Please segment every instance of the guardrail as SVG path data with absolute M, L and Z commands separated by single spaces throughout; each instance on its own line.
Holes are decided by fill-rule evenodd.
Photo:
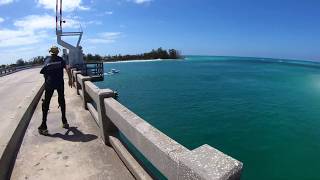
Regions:
M 16 71 L 16 67 L 11 67 L 9 68 L 1 68 L 0 71 L 0 76 L 4 76 L 5 75 L 10 74 Z
M 110 145 L 115 149 L 119 156 L 125 163 L 130 171 L 134 174 L 137 179 L 153 179 L 140 166 L 123 146 L 120 140 L 114 136 L 119 130 L 159 171 L 170 180 L 187 179 L 202 179 L 206 180 L 211 179 L 223 180 L 228 179 L 240 179 L 243 164 L 237 160 L 227 155 L 208 145 L 204 145 L 191 151 L 175 141 L 154 127 L 131 111 L 114 99 L 115 93 L 109 89 L 100 89 L 92 83 L 90 77 L 81 75 L 79 71 L 73 71 L 73 77 L 77 92 L 83 99 L 83 107 L 90 111 L 100 129 L 100 137 L 104 140 L 105 144 Z
M 0 77 L 3 76 L 14 73 L 15 72 L 22 71 L 20 70 L 28 69 L 33 67 L 32 65 L 29 65 L 25 66 L 20 66 L 14 67 L 4 68 L 0 68 Z

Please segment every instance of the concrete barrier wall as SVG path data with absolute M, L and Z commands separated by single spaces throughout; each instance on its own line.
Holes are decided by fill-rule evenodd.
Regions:
M 22 70 L 29 69 L 33 67 L 32 65 L 28 65 L 24 66 L 13 67 L 5 68 L 0 68 L 0 77 L 14 73 Z
M 104 100 L 107 115 L 116 126 L 143 155 L 161 172 L 169 179 L 235 179 L 240 177 L 242 167 L 242 163 L 207 145 L 202 146 L 192 151 L 189 150 L 164 134 L 112 98 L 108 98 Z
M 16 71 L 16 67 L 13 67 L 9 68 L 1 68 L 0 71 L 0 77 L 6 75 L 10 74 Z
M 155 167 L 169 179 L 179 180 L 180 179 L 217 179 L 221 180 L 230 179 L 240 179 L 243 164 L 237 160 L 227 155 L 208 145 L 204 145 L 193 150 L 190 150 L 178 143 L 151 125 L 131 111 L 114 99 L 115 95 L 111 89 L 100 89 L 91 82 L 89 77 L 85 77 L 79 74 L 76 74 L 78 82 L 81 86 L 80 95 L 81 94 L 84 101 L 84 107 L 87 108 L 90 106 L 89 110 L 97 120 L 97 122 L 101 130 L 101 136 L 107 145 L 111 143 L 109 141 L 115 132 L 120 131 Z M 90 101 L 96 103 L 96 108 L 90 105 Z
M 9 138 L 5 147 L 1 147 L 0 154 L 1 158 L 0 159 L 0 179 L 10 179 L 11 173 L 18 153 L 26 130 L 32 117 L 34 111 L 41 97 L 44 90 L 44 86 L 43 83 L 36 85 L 32 95 L 23 101 L 14 118 L 15 119 L 19 120 L 17 125 L 14 130 L 13 134 L 9 134 L 6 136 L 10 137 L 10 140 Z

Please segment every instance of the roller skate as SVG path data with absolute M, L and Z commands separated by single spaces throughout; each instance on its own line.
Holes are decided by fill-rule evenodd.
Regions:
M 49 134 L 48 130 L 46 125 L 40 125 L 42 126 L 38 127 L 38 130 L 39 134 L 46 136 L 50 135 Z
M 69 129 L 69 125 L 66 118 L 62 118 L 62 128 L 67 129 Z

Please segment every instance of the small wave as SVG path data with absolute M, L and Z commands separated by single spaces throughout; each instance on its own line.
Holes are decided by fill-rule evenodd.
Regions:
M 111 76 L 115 74 L 113 73 L 111 73 L 107 72 L 109 73 L 104 73 L 104 76 Z

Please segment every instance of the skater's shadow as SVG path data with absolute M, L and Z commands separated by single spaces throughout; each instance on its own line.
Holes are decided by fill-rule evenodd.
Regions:
M 89 134 L 85 134 L 80 131 L 77 127 L 70 127 L 66 132 L 65 134 L 58 133 L 47 135 L 50 137 L 56 138 L 60 138 L 67 141 L 78 142 L 88 142 L 94 140 L 98 138 L 96 135 Z

